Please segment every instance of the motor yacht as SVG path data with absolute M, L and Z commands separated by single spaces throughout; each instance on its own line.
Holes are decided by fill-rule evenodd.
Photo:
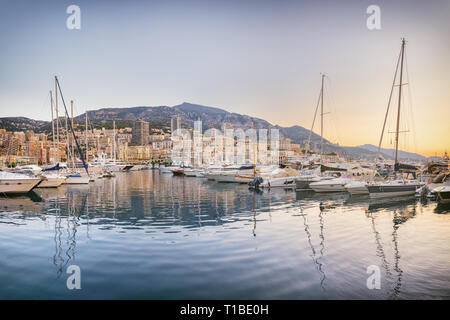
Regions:
M 11 172 L 0 171 L 0 194 L 14 194 L 27 193 L 37 186 L 42 181 L 42 177 L 34 177 L 24 174 L 15 173 Z

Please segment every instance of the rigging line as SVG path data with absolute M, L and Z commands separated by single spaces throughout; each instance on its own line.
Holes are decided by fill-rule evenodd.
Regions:
M 387 108 L 383 125 L 382 133 L 381 134 L 379 143 L 377 155 L 377 159 L 378 159 L 380 155 L 380 151 L 382 143 L 385 127 L 388 116 L 390 106 L 393 93 L 399 65 L 401 57 L 402 51 L 401 49 L 399 55 L 397 62 L 396 68 L 392 85 L 388 101 L 388 105 Z
M 71 124 L 69 120 L 68 125 L 73 135 L 73 137 L 75 142 L 82 161 L 82 162 L 87 174 L 89 175 L 88 168 L 85 161 L 84 155 L 81 151 L 79 144 L 76 138 L 75 133 Z M 65 110 L 67 118 L 68 117 L 69 117 L 67 109 L 65 102 L 60 85 L 57 77 L 55 75 L 56 84 L 57 82 L 58 87 Z
M 312 124 L 311 129 L 309 133 L 308 143 L 308 147 L 310 150 L 311 137 L 315 122 L 317 114 L 317 113 L 319 106 L 321 97 L 321 93 L 320 91 L 316 107 Z

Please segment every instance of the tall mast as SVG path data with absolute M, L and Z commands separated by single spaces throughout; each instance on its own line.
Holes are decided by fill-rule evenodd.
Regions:
M 404 56 L 405 40 L 403 37 L 402 41 L 401 58 L 401 63 L 399 89 L 398 104 L 397 123 L 396 127 L 395 148 L 395 164 L 399 163 L 398 162 L 398 152 L 399 132 L 400 116 L 401 102 L 402 86 L 403 66 Z
M 253 150 L 253 174 L 255 178 L 256 176 L 256 145 L 255 143 Z M 254 124 L 254 122 L 252 119 L 252 127 L 255 133 L 255 136 L 256 144 L 258 140 L 257 139 L 256 132 Z
M 311 138 L 314 127 L 315 122 L 319 105 L 321 98 L 321 91 L 320 91 L 316 107 L 312 124 L 309 134 L 307 145 L 306 151 L 305 154 L 307 155 L 310 150 Z
M 115 164 L 116 161 L 115 146 L 115 120 L 113 120 L 113 158 Z
M 59 124 L 58 105 L 58 94 L 56 78 L 55 79 L 55 101 L 56 119 L 57 133 L 56 137 L 57 141 L 57 154 L 56 158 L 58 163 L 60 162 L 60 155 L 59 132 Z
M 380 138 L 377 155 L 376 158 L 379 159 L 381 154 L 381 145 L 383 140 L 384 132 L 390 107 L 392 97 L 395 85 L 395 83 L 397 76 L 398 69 L 400 61 L 402 54 L 402 50 L 401 50 L 398 58 L 396 67 L 393 81 L 389 97 L 388 104 L 387 108 L 383 125 L 382 132 Z
M 322 163 L 323 145 L 323 114 L 324 116 L 323 109 L 323 104 L 324 86 L 324 79 L 325 75 L 323 74 L 322 73 L 321 90 L 321 141 L 320 158 L 321 165 Z
M 88 112 L 86 109 L 85 129 L 85 139 L 86 155 L 86 162 L 89 162 L 88 155 Z
M 69 116 L 66 110 L 65 120 L 66 134 L 66 151 L 68 156 L 67 163 L 69 164 L 71 159 L 69 159 L 69 155 L 70 157 L 74 156 L 70 154 L 70 142 L 68 128 L 68 120 Z
M 71 126 L 73 129 L 73 104 L 74 104 L 73 100 L 71 100 Z M 74 145 L 72 142 L 71 145 L 71 151 L 73 159 L 73 163 L 75 163 Z M 69 137 L 68 130 L 67 132 L 67 133 Z
M 56 162 L 55 152 L 56 152 L 55 132 L 54 123 L 53 104 L 53 99 L 52 92 L 50 89 L 50 97 L 51 111 L 51 115 L 52 133 L 53 151 L 53 164 L 57 163 Z
M 82 162 L 87 174 L 89 175 L 88 168 L 87 164 L 86 164 L 83 152 L 82 152 L 77 140 L 76 137 L 75 133 L 72 126 L 70 124 L 70 129 L 72 133 L 73 138 L 73 142 L 75 143 L 80 156 Z M 57 84 L 57 89 L 59 89 L 59 90 L 64 107 L 66 118 L 70 117 L 69 116 L 65 102 L 60 85 L 59 80 L 58 82 L 57 76 L 55 76 L 55 80 Z

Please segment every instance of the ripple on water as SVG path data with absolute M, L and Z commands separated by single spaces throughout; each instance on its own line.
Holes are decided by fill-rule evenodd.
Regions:
M 0 298 L 119 298 L 212 299 L 217 298 L 254 299 L 394 299 L 417 298 L 450 299 L 449 257 L 450 209 L 436 209 L 436 203 L 418 203 L 414 199 L 377 202 L 364 198 L 351 198 L 344 194 L 320 195 L 273 189 L 259 194 L 249 191 L 246 186 L 220 184 L 202 179 L 161 175 L 156 171 L 118 173 L 115 179 L 101 180 L 84 187 L 71 186 L 50 190 L 38 190 L 44 200 L 38 204 L 29 199 L 2 199 L 0 215 L 0 280 L 3 285 L 0 289 Z M 78 264 L 82 271 L 83 292 L 69 292 L 65 286 L 67 265 Z M 381 273 L 381 290 L 367 290 L 367 267 L 371 265 L 379 266 Z

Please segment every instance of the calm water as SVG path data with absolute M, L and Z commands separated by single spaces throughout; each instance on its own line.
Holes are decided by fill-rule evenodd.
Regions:
M 318 194 L 280 190 L 274 190 L 257 193 L 248 190 L 245 185 L 221 184 L 196 178 L 174 177 L 153 170 L 118 174 L 116 178 L 99 180 L 87 186 L 64 186 L 54 190 L 37 190 L 32 197 L 0 198 L 0 299 L 77 299 L 81 298 L 146 299 L 450 299 L 450 208 L 437 206 L 435 202 L 421 203 L 412 198 L 373 202 L 364 197 L 351 198 L 346 194 Z M 68 265 L 78 265 L 81 269 L 81 290 L 68 290 L 66 285 Z M 372 264 L 381 269 L 381 289 L 368 290 L 366 281 L 369 276 L 365 271 Z

